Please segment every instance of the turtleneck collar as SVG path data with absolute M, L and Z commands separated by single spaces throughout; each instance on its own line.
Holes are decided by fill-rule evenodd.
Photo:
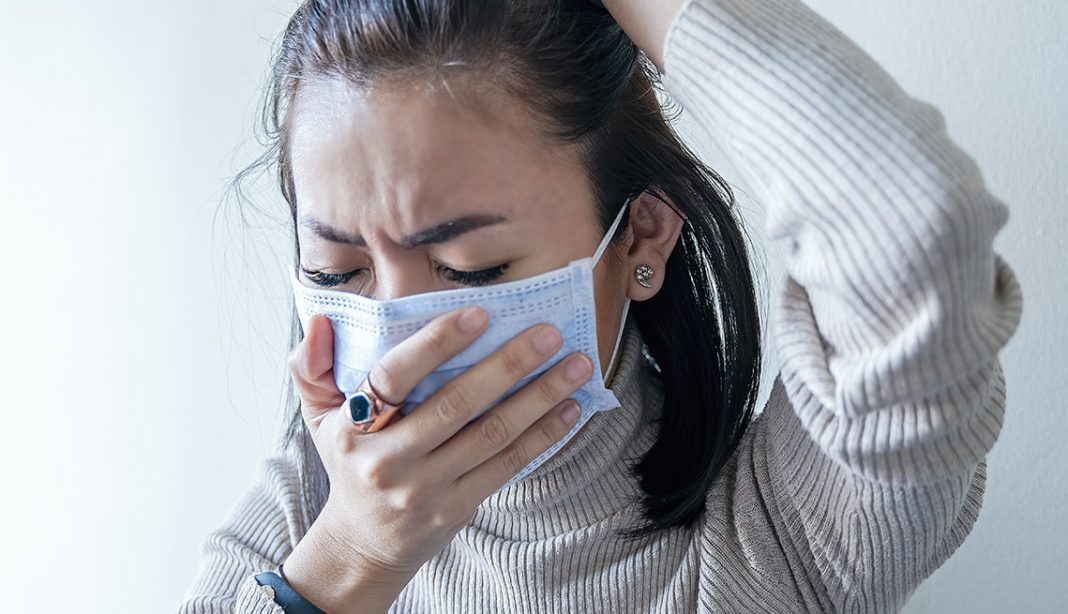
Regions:
M 546 538 L 611 520 L 638 502 L 642 493 L 630 469 L 654 442 L 656 433 L 655 419 L 659 413 L 662 400 L 661 382 L 653 366 L 645 357 L 643 340 L 634 319 L 628 318 L 620 348 L 620 357 L 608 385 L 621 403 L 620 407 L 594 414 L 561 450 L 529 474 L 508 488 L 490 496 L 479 506 L 470 528 L 491 532 L 501 538 L 526 541 Z

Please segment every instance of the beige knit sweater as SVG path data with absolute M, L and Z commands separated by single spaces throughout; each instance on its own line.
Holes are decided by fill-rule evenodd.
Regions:
M 620 365 L 611 383 L 623 407 L 596 415 L 564 451 L 508 490 L 492 495 L 446 548 L 424 565 L 395 602 L 390 613 L 553 612 L 893 612 L 962 543 L 976 520 L 984 493 L 985 457 L 1001 431 L 1006 391 L 998 353 L 1014 332 L 1021 316 L 1022 294 L 1012 269 L 992 250 L 992 238 L 1007 221 L 1008 209 L 986 189 L 976 164 L 948 138 L 942 116 L 934 107 L 911 98 L 863 50 L 798 0 L 690 0 L 673 21 L 665 46 L 664 86 L 728 151 L 767 208 L 768 234 L 787 243 L 787 275 L 771 325 L 781 368 L 767 404 L 707 497 L 707 509 L 695 531 L 673 530 L 639 542 L 618 540 L 614 531 L 638 523 L 638 487 L 626 468 L 652 444 L 662 396 L 655 371 L 645 361 L 636 327 L 627 326 Z M 201 567 L 178 611 L 186 613 L 280 613 L 252 577 L 281 563 L 300 539 L 297 476 L 292 460 L 280 453 L 265 460 L 257 482 L 201 547 Z M 715 411 L 711 408 L 666 408 L 670 411 Z

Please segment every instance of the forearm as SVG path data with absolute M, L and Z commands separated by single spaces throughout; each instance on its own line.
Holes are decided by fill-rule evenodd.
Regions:
M 664 41 L 672 21 L 686 0 L 601 0 L 605 6 L 627 34 L 653 62 L 662 73 L 664 69 L 663 58 Z

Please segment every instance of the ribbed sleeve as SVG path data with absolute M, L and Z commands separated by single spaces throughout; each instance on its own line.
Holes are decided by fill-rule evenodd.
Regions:
M 259 588 L 254 576 L 259 573 L 272 570 L 290 554 L 299 540 L 299 485 L 295 465 L 288 457 L 278 454 L 266 458 L 261 464 L 254 484 L 243 496 L 222 525 L 208 534 L 201 544 L 198 572 L 177 611 L 182 614 L 283 614 L 283 610 Z
M 675 18 L 665 45 L 664 85 L 705 126 L 746 176 L 766 210 L 768 236 L 787 243 L 786 278 L 772 324 L 781 370 L 773 397 L 740 455 L 733 485 L 710 496 L 728 496 L 749 513 L 755 499 L 769 506 L 758 518 L 736 518 L 737 544 L 747 555 L 733 562 L 751 567 L 747 582 L 767 585 L 767 576 L 755 570 L 785 558 L 781 549 L 795 550 L 789 594 L 822 611 L 896 611 L 918 584 L 961 543 L 977 517 L 985 475 L 984 459 L 1000 432 L 1005 406 L 1005 384 L 997 353 L 1014 333 L 1021 317 L 1022 294 L 1013 271 L 992 248 L 992 239 L 1008 218 L 1008 208 L 987 190 L 975 162 L 949 139 L 942 115 L 933 106 L 910 97 L 864 50 L 798 0 L 691 0 Z M 775 548 L 745 547 L 758 526 L 787 543 Z M 718 586 L 704 595 L 708 609 L 727 593 Z
M 992 238 L 1007 220 L 1008 209 L 986 189 L 974 161 L 949 140 L 941 113 L 930 105 L 909 97 L 879 65 L 834 27 L 797 0 L 692 1 L 678 16 L 665 47 L 665 85 L 711 132 L 744 171 L 766 208 L 768 236 L 788 243 L 787 278 L 773 325 L 785 384 L 807 398 L 795 397 L 805 425 L 828 453 L 854 471 L 874 479 L 904 482 L 944 478 L 972 468 L 991 446 L 1000 427 L 1001 409 L 993 402 L 998 353 L 1020 321 L 1022 298 L 1014 273 L 992 249 Z

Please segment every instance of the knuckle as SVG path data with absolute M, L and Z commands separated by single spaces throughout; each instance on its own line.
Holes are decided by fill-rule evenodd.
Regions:
M 370 460 L 364 464 L 361 471 L 362 479 L 367 486 L 376 490 L 384 490 L 388 489 L 394 485 L 394 477 L 392 469 L 389 463 L 377 458 Z
M 442 394 L 435 407 L 435 411 L 438 418 L 445 423 L 451 423 L 465 420 L 472 412 L 471 403 L 466 394 L 459 386 L 449 385 L 442 389 Z
M 549 448 L 563 437 L 571 428 L 559 419 L 548 419 L 543 421 L 539 428 L 541 438 L 544 444 L 543 448 Z
M 429 521 L 430 525 L 435 529 L 441 529 L 449 527 L 452 525 L 452 520 L 448 513 L 442 510 L 439 510 L 431 515 Z
M 405 487 L 403 488 L 397 488 L 390 497 L 391 505 L 395 510 L 407 512 L 419 508 L 422 504 L 422 495 L 417 488 Z
M 501 462 L 505 470 L 512 476 L 517 473 L 528 464 L 526 451 L 523 445 L 517 443 L 509 447 L 502 453 Z
M 350 433 L 339 433 L 336 439 L 336 444 L 335 449 L 340 455 L 345 456 L 352 454 L 357 448 L 356 436 Z
M 507 425 L 502 417 L 495 412 L 491 412 L 479 420 L 477 429 L 479 436 L 483 443 L 495 449 L 502 447 L 507 444 L 510 439 L 510 434 Z
M 287 366 L 292 376 L 296 378 L 304 379 L 303 356 L 302 346 L 304 342 L 294 347 L 287 357 Z
M 525 362 L 516 344 L 510 344 L 504 348 L 501 354 L 500 359 L 502 367 L 508 376 L 513 380 L 518 380 L 525 374 L 527 370 Z
M 546 405 L 555 405 L 561 400 L 562 392 L 558 384 L 560 378 L 547 375 L 539 379 L 535 387 L 539 399 Z
M 454 506 L 439 509 L 432 514 L 431 521 L 434 527 L 441 529 L 457 527 L 468 523 L 473 516 L 475 512 L 467 510 L 464 506 L 458 509 Z

